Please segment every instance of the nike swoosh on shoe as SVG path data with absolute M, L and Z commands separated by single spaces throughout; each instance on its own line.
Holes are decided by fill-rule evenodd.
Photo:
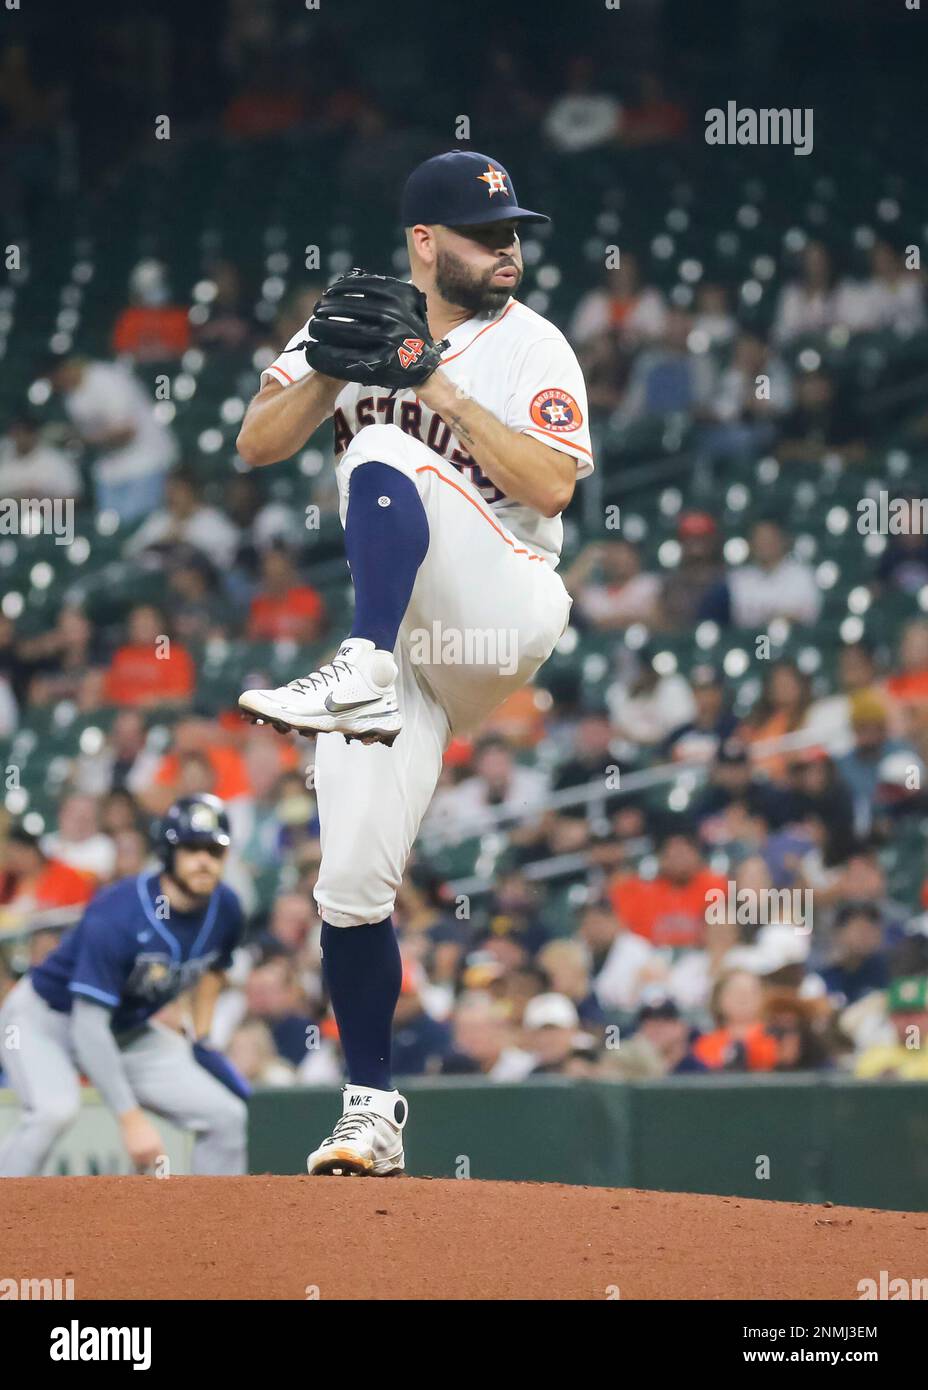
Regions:
M 345 703 L 334 702 L 330 693 L 324 700 L 324 706 L 327 711 L 333 714 L 344 712 L 349 712 L 378 701 L 383 697 L 376 696 L 361 700 Z

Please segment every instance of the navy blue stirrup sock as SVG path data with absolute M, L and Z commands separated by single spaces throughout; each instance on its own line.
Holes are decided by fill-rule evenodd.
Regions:
M 392 652 L 415 583 L 416 575 L 429 547 L 429 530 L 427 516 L 415 484 L 399 470 L 376 460 L 358 465 L 350 475 L 348 505 L 345 529 L 345 546 L 355 592 L 355 616 L 350 636 L 371 639 L 376 648 Z
M 391 917 L 378 923 L 346 928 L 335 928 L 323 922 L 321 932 L 323 971 L 336 1019 L 350 1083 L 387 1091 L 391 1090 L 391 1045 L 393 1016 L 400 993 L 402 974 L 401 956 Z

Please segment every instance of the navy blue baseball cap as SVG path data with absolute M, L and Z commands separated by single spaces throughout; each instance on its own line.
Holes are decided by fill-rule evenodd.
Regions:
M 520 207 L 509 174 L 500 163 L 484 154 L 469 150 L 453 150 L 426 160 L 413 170 L 404 187 L 401 205 L 402 225 L 407 228 L 418 224 L 433 225 L 439 224 L 451 227 L 477 225 L 512 219 L 534 222 L 550 222 L 549 216 Z

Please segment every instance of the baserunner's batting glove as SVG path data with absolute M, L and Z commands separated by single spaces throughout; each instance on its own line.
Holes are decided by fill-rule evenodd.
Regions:
M 428 326 L 425 295 L 413 285 L 394 277 L 372 274 L 356 268 L 329 287 L 318 302 L 309 324 L 309 337 L 305 347 L 306 360 L 315 371 L 334 378 L 393 390 L 423 383 L 438 367 L 449 341 L 433 342 Z

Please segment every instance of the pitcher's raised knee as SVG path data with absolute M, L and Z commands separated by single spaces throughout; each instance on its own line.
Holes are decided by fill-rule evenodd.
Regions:
M 415 455 L 417 441 L 393 424 L 376 423 L 364 426 L 357 433 L 339 461 L 338 468 L 346 478 L 359 465 L 366 462 L 376 461 L 395 467 L 416 482 Z

